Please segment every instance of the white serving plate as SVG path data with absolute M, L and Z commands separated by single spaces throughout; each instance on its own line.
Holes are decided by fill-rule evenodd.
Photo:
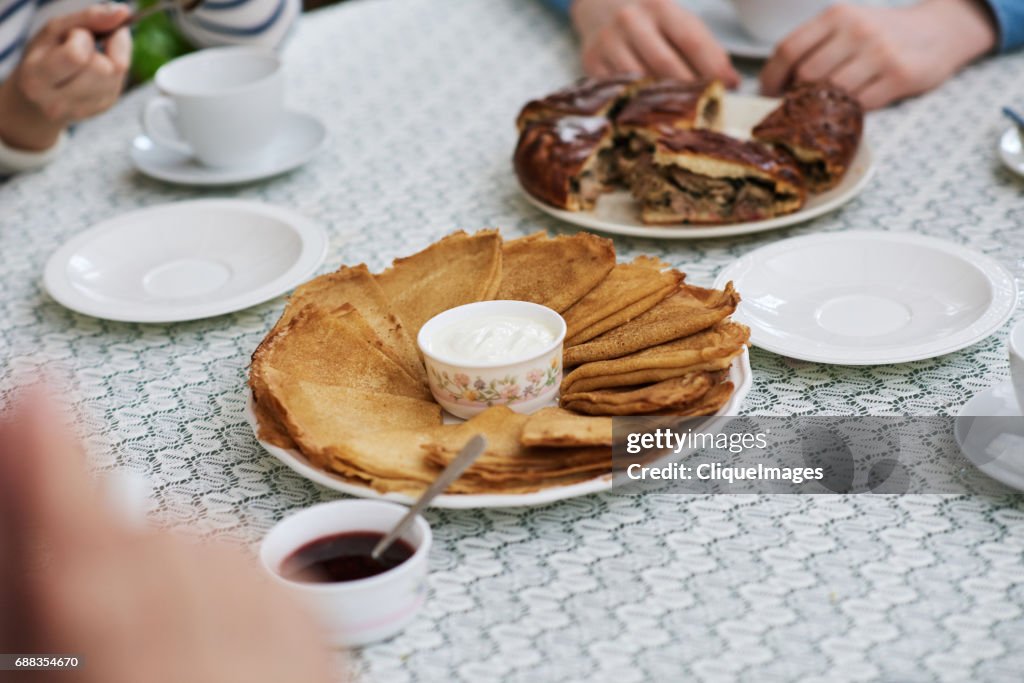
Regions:
M 592 211 L 573 212 L 551 207 L 522 190 L 527 200 L 546 213 L 566 222 L 607 233 L 649 238 L 690 239 L 743 235 L 781 228 L 803 222 L 835 210 L 858 195 L 870 181 L 875 171 L 874 156 L 866 139 L 862 139 L 860 146 L 846 174 L 838 185 L 827 192 L 810 196 L 802 209 L 794 213 L 765 220 L 709 226 L 683 224 L 662 226 L 645 225 L 640 219 L 638 207 L 629 192 L 621 189 L 601 196 Z M 779 100 L 757 96 L 726 93 L 723 102 L 724 132 L 742 139 L 749 139 L 751 129 L 779 104 Z
M 165 323 L 205 318 L 240 310 L 279 296 L 310 277 L 324 259 L 328 240 L 323 228 L 291 210 L 250 201 L 211 199 L 160 205 L 126 213 L 100 223 L 75 236 L 52 255 L 44 271 L 44 287 L 61 305 L 83 314 L 111 320 L 146 323 Z
M 1024 176 L 1024 142 L 1021 135 L 1020 129 L 1014 125 L 1007 129 L 1000 138 L 999 151 L 1001 159 L 1006 167 L 1018 175 Z
M 731 280 L 744 297 L 733 319 L 751 326 L 751 343 L 767 350 L 801 360 L 842 365 L 883 365 L 931 358 L 962 349 L 988 337 L 1005 323 L 1017 304 L 1017 284 L 1008 270 L 991 258 L 947 241 L 911 233 L 853 231 L 803 236 L 776 242 L 747 254 L 719 273 L 716 288 Z
M 538 506 L 565 499 L 607 490 L 612 487 L 612 477 L 608 473 L 590 480 L 565 486 L 545 489 L 536 492 L 520 494 L 494 494 L 440 495 L 432 501 L 431 507 L 463 509 Z M 314 466 L 297 450 L 280 448 L 261 440 L 257 439 L 264 449 L 301 476 L 330 489 L 361 498 L 391 501 L 408 505 L 414 503 L 414 498 L 400 493 L 381 493 L 369 487 L 357 484 Z M 715 415 L 720 416 L 737 415 L 744 399 L 753 384 L 748 352 L 744 350 L 743 354 L 733 364 L 730 370 L 730 379 L 736 387 L 730 401 Z M 253 400 L 250 392 L 244 414 L 254 434 L 258 434 L 258 424 L 253 408 Z

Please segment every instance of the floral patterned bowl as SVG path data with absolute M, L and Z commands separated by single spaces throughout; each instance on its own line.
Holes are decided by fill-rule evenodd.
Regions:
M 529 414 L 555 401 L 562 376 L 562 355 L 566 326 L 561 316 L 550 308 L 529 302 L 500 300 L 471 303 L 442 312 L 425 323 L 419 332 L 417 340 L 425 361 L 431 392 L 442 407 L 458 417 L 469 418 L 491 406 L 504 405 L 517 412 Z M 497 361 L 473 361 L 459 358 L 434 348 L 430 341 L 449 327 L 478 317 L 525 318 L 547 327 L 554 336 L 554 340 L 541 350 L 524 357 L 511 356 Z

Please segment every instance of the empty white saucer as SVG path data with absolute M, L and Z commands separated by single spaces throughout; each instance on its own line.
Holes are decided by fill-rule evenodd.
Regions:
M 50 296 L 69 309 L 94 317 L 127 322 L 161 323 L 200 319 L 240 310 L 283 294 L 312 275 L 324 259 L 328 238 L 323 228 L 291 210 L 250 201 L 211 199 L 160 205 L 124 214 L 100 223 L 74 237 L 51 256 L 44 271 L 44 285 Z
M 215 186 L 245 183 L 265 179 L 290 171 L 307 162 L 323 145 L 327 137 L 326 127 L 315 117 L 307 113 L 288 111 L 278 133 L 257 162 L 238 167 L 222 168 L 207 167 L 197 162 L 192 156 L 162 147 L 145 135 L 139 135 L 132 142 L 131 159 L 138 170 L 148 176 L 171 183 L 194 186 Z
M 881 365 L 925 359 L 959 350 L 988 337 L 1007 321 L 1017 302 L 1017 285 L 1009 271 L 992 258 L 947 241 L 910 233 L 852 231 L 811 235 L 779 241 L 749 253 L 725 269 L 715 281 L 719 288 L 731 279 L 743 298 L 735 318 L 751 327 L 751 343 L 772 352 L 807 361 L 848 365 Z
M 1020 129 L 1016 126 L 1012 126 L 1003 133 L 1000 139 L 999 152 L 1002 160 L 1005 166 L 1018 175 L 1024 176 L 1024 140 Z
M 985 474 L 1002 483 L 1024 492 L 1024 419 L 1015 397 L 1012 383 L 1007 381 L 978 393 L 966 404 L 955 421 L 955 438 L 965 456 Z
M 699 14 L 701 18 L 723 48 L 730 54 L 737 57 L 753 59 L 768 59 L 774 51 L 774 46 L 763 42 L 749 35 L 740 24 L 730 4 L 726 2 L 718 2 L 701 9 Z

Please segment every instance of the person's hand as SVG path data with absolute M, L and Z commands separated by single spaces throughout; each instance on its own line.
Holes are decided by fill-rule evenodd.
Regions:
M 991 50 L 996 43 L 997 32 L 989 13 L 978 0 L 925 0 L 915 5 L 898 8 L 863 7 L 843 4 L 835 5 L 797 29 L 779 44 L 761 73 L 762 91 L 768 95 L 777 95 L 793 82 L 827 80 L 856 96 L 867 109 L 879 108 L 899 99 L 923 93 L 936 87 L 969 62 Z
M 78 672 L 56 671 L 52 680 L 103 683 L 206 681 L 244 681 L 255 683 L 289 681 L 330 682 L 331 653 L 320 632 L 307 615 L 248 558 L 230 548 L 194 544 L 166 533 L 130 531 L 120 526 L 94 488 L 85 468 L 80 446 L 61 426 L 61 418 L 35 396 L 0 417 L 0 588 L 0 653 L 53 653 L 82 656 L 83 666 Z M 31 680 L 50 680 L 40 673 Z
M 688 80 L 703 78 L 719 78 L 729 87 L 737 86 L 739 78 L 726 53 L 700 19 L 680 6 L 673 0 L 575 0 L 571 7 L 572 20 L 581 41 L 583 67 L 587 74 L 598 77 L 631 73 Z
M 125 4 L 100 4 L 76 13 L 51 19 L 30 41 L 17 68 L 0 88 L 0 136 L 7 145 L 20 149 L 38 151 L 50 148 L 68 124 L 88 118 L 106 110 L 115 103 L 123 88 L 131 57 L 131 36 L 127 27 L 119 29 L 103 42 L 101 49 L 97 49 L 96 36 L 116 28 L 129 17 L 131 10 Z

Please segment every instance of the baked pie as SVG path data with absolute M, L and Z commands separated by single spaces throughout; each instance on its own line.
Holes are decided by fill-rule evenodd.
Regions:
M 781 104 L 758 124 L 752 131 L 753 139 L 782 149 L 792 155 L 802 172 L 809 189 L 813 192 L 822 192 L 835 186 L 847 171 L 860 143 L 863 127 L 863 111 L 858 101 L 841 88 L 822 82 L 800 84 L 786 93 Z
M 797 211 L 803 206 L 808 192 L 822 192 L 835 186 L 847 171 L 862 139 L 863 113 L 858 101 L 841 89 L 825 83 L 802 83 L 787 93 L 781 104 L 753 128 L 751 141 L 743 141 L 716 131 L 722 127 L 724 88 L 717 80 L 688 83 L 667 79 L 653 80 L 627 76 L 604 79 L 587 78 L 524 106 L 516 120 L 520 135 L 513 162 L 522 187 L 532 196 L 555 207 L 572 211 L 591 210 L 602 193 L 626 186 L 640 204 L 642 221 L 651 224 L 693 223 L 716 224 L 760 220 Z
M 616 129 L 621 136 L 637 132 L 656 131 L 664 127 L 675 129 L 710 128 L 715 129 L 720 126 L 722 109 L 721 102 L 724 90 L 720 81 L 715 80 L 690 83 L 667 79 L 642 84 L 627 100 L 615 117 Z
M 532 121 L 567 116 L 595 116 L 607 118 L 612 117 L 625 100 L 643 81 L 636 76 L 619 76 L 604 79 L 592 78 L 582 78 L 572 85 L 550 94 L 543 98 L 529 101 L 521 110 L 517 118 L 517 127 L 521 131 Z
M 743 141 L 710 130 L 682 130 L 664 134 L 655 141 L 653 152 L 641 157 L 629 179 L 631 192 L 641 206 L 641 218 L 647 224 L 687 223 L 714 224 L 761 220 L 798 211 L 805 201 L 805 190 L 800 171 L 787 156 L 755 142 Z
M 654 140 L 665 131 L 702 128 L 718 129 L 721 123 L 723 87 L 719 80 L 685 83 L 677 80 L 665 79 L 645 84 L 637 89 L 622 106 L 614 120 L 619 149 L 618 154 L 617 169 L 624 179 L 631 170 L 637 159 L 651 150 Z
M 551 205 L 573 211 L 592 209 L 600 194 L 610 190 L 615 175 L 614 164 L 614 138 L 610 122 L 603 117 L 585 116 L 564 116 L 555 118 L 536 119 L 527 123 L 522 131 L 513 159 L 515 170 L 524 189 L 532 195 Z

